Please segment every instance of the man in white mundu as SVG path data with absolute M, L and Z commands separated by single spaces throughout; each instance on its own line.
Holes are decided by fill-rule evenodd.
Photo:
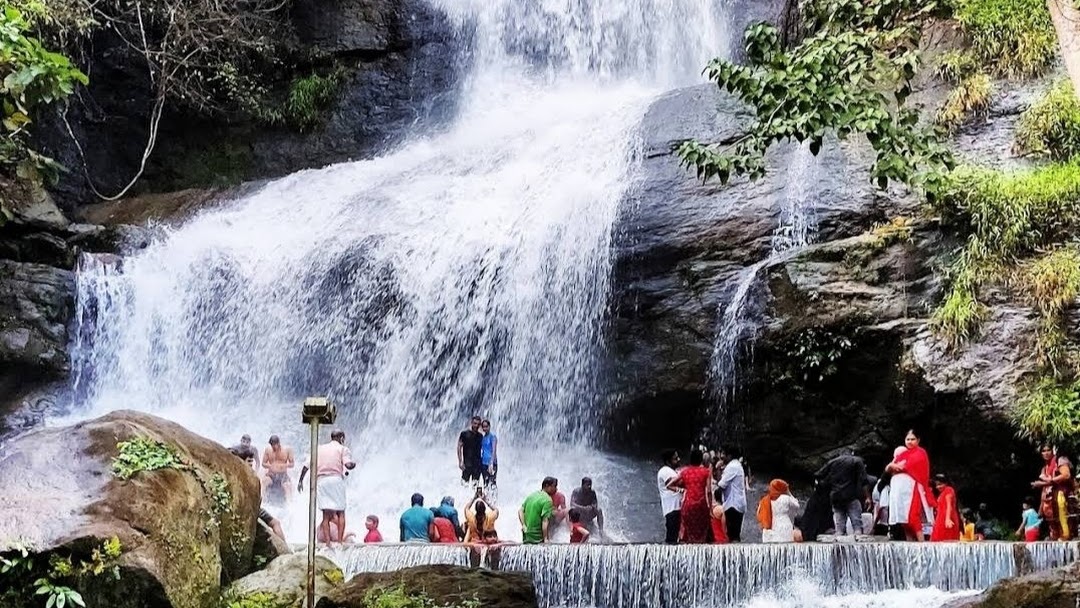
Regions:
M 331 441 L 318 446 L 316 454 L 317 504 L 323 515 L 320 525 L 320 537 L 330 542 L 344 538 L 346 528 L 345 513 L 347 505 L 345 478 L 356 465 L 352 459 L 350 450 L 344 445 L 345 435 L 342 430 L 334 430 L 331 434 Z M 309 469 L 305 465 L 300 474 L 298 491 L 302 491 L 304 478 Z

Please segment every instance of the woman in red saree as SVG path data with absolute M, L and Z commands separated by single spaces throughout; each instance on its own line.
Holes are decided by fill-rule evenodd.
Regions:
M 936 500 L 937 507 L 930 540 L 934 542 L 949 541 L 959 541 L 961 531 L 961 521 L 958 510 L 955 490 L 949 485 L 946 476 L 939 474 L 934 477 L 932 484 L 938 492 Z
M 689 459 L 690 465 L 680 470 L 678 474 L 666 484 L 669 489 L 683 488 L 685 491 L 682 503 L 681 516 L 684 541 L 688 543 L 707 543 L 711 524 L 710 520 L 711 498 L 710 490 L 712 477 L 710 468 L 703 466 L 703 451 L 695 449 L 691 451 Z
M 1039 447 L 1045 464 L 1041 471 L 1039 480 L 1031 484 L 1033 488 L 1042 489 L 1040 514 L 1049 524 L 1050 536 L 1051 540 L 1069 540 L 1076 537 L 1075 523 L 1077 507 L 1075 495 L 1076 483 L 1072 473 L 1072 465 L 1067 457 L 1057 454 L 1051 446 L 1044 444 Z
M 894 475 L 890 482 L 890 504 L 889 517 L 890 525 L 901 525 L 908 540 L 924 541 L 923 524 L 933 522 L 933 513 L 934 499 L 929 490 L 929 479 L 930 464 L 928 454 L 919 444 L 920 440 L 914 430 L 909 430 L 905 438 L 905 447 L 885 469 Z

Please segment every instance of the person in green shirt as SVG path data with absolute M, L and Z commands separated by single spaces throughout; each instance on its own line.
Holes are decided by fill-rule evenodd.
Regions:
M 557 492 L 557 478 L 547 477 L 542 482 L 541 490 L 528 496 L 519 510 L 518 516 L 522 526 L 523 540 L 524 544 L 538 544 L 548 542 L 549 521 L 554 511 L 552 496 Z

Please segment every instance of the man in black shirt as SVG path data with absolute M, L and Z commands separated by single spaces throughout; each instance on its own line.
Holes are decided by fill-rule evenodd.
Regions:
M 833 513 L 836 536 L 845 536 L 848 521 L 854 534 L 863 535 L 862 515 L 862 503 L 865 497 L 864 485 L 866 480 L 866 469 L 864 461 L 850 450 L 840 455 L 827 462 L 815 475 L 816 479 L 828 487 Z
M 473 416 L 470 422 L 470 428 L 461 432 L 457 445 L 457 453 L 459 468 L 462 472 L 462 480 L 466 482 L 480 481 L 483 473 L 481 458 L 481 445 L 483 437 L 479 430 L 482 419 L 478 416 Z

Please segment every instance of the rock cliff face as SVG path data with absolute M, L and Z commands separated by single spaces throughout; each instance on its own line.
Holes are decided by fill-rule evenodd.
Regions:
M 844 445 L 859 448 L 873 470 L 884 464 L 909 427 L 921 429 L 937 470 L 957 476 L 967 504 L 995 497 L 971 484 L 972 474 L 992 467 L 1006 480 L 1022 482 L 1029 474 L 1030 446 L 1016 441 L 1002 413 L 1012 403 L 1015 383 L 1032 371 L 1027 340 L 1032 323 L 1030 311 L 999 298 L 982 339 L 952 351 L 935 336 L 928 321 L 942 294 L 940 274 L 956 247 L 930 222 L 919 220 L 919 198 L 899 191 L 878 191 L 867 178 L 868 151 L 856 142 L 827 144 L 817 159 L 791 146 L 774 151 L 767 176 L 757 182 L 701 185 L 670 153 L 670 143 L 690 136 L 710 141 L 727 141 L 738 135 L 748 118 L 736 102 L 707 87 L 676 91 L 655 102 L 642 125 L 645 146 L 642 181 L 627 204 L 619 225 L 615 287 L 616 314 L 611 330 L 613 404 L 610 432 L 614 444 L 653 449 L 702 436 L 742 443 L 758 468 L 807 476 Z M 1049 80 L 1018 86 L 996 99 L 988 118 L 965 126 L 954 139 L 962 158 L 1000 166 L 1022 164 L 1008 152 L 1017 116 Z M 757 338 L 739 343 L 739 387 L 734 402 L 721 409 L 708 393 L 716 332 L 739 284 L 749 280 L 744 313 Z M 810 246 L 777 253 L 776 242 L 791 235 L 778 228 L 794 198 L 800 199 L 812 227 Z M 931 108 L 941 93 L 927 89 L 920 95 Z M 872 231 L 893 218 L 908 218 Z M 982 445 L 1000 446 L 988 454 Z
M 297 55 L 310 57 L 314 65 L 337 65 L 346 71 L 336 102 L 326 109 L 323 124 L 307 132 L 217 119 L 189 112 L 167 111 L 160 125 L 157 148 L 149 160 L 143 182 L 135 191 L 156 191 L 283 175 L 293 171 L 378 154 L 394 144 L 411 129 L 432 129 L 452 111 L 458 74 L 464 60 L 459 33 L 440 12 L 423 0 L 296 0 L 287 21 L 296 35 Z M 88 174 L 98 189 L 109 196 L 120 190 L 137 172 L 147 138 L 152 97 L 144 58 L 106 31 L 94 37 L 87 73 L 92 74 L 91 83 L 66 113 L 74 135 L 87 150 Z M 73 171 L 65 175 L 55 192 L 65 209 L 96 200 L 82 169 L 82 162 L 60 115 L 44 118 L 36 132 L 41 148 Z

